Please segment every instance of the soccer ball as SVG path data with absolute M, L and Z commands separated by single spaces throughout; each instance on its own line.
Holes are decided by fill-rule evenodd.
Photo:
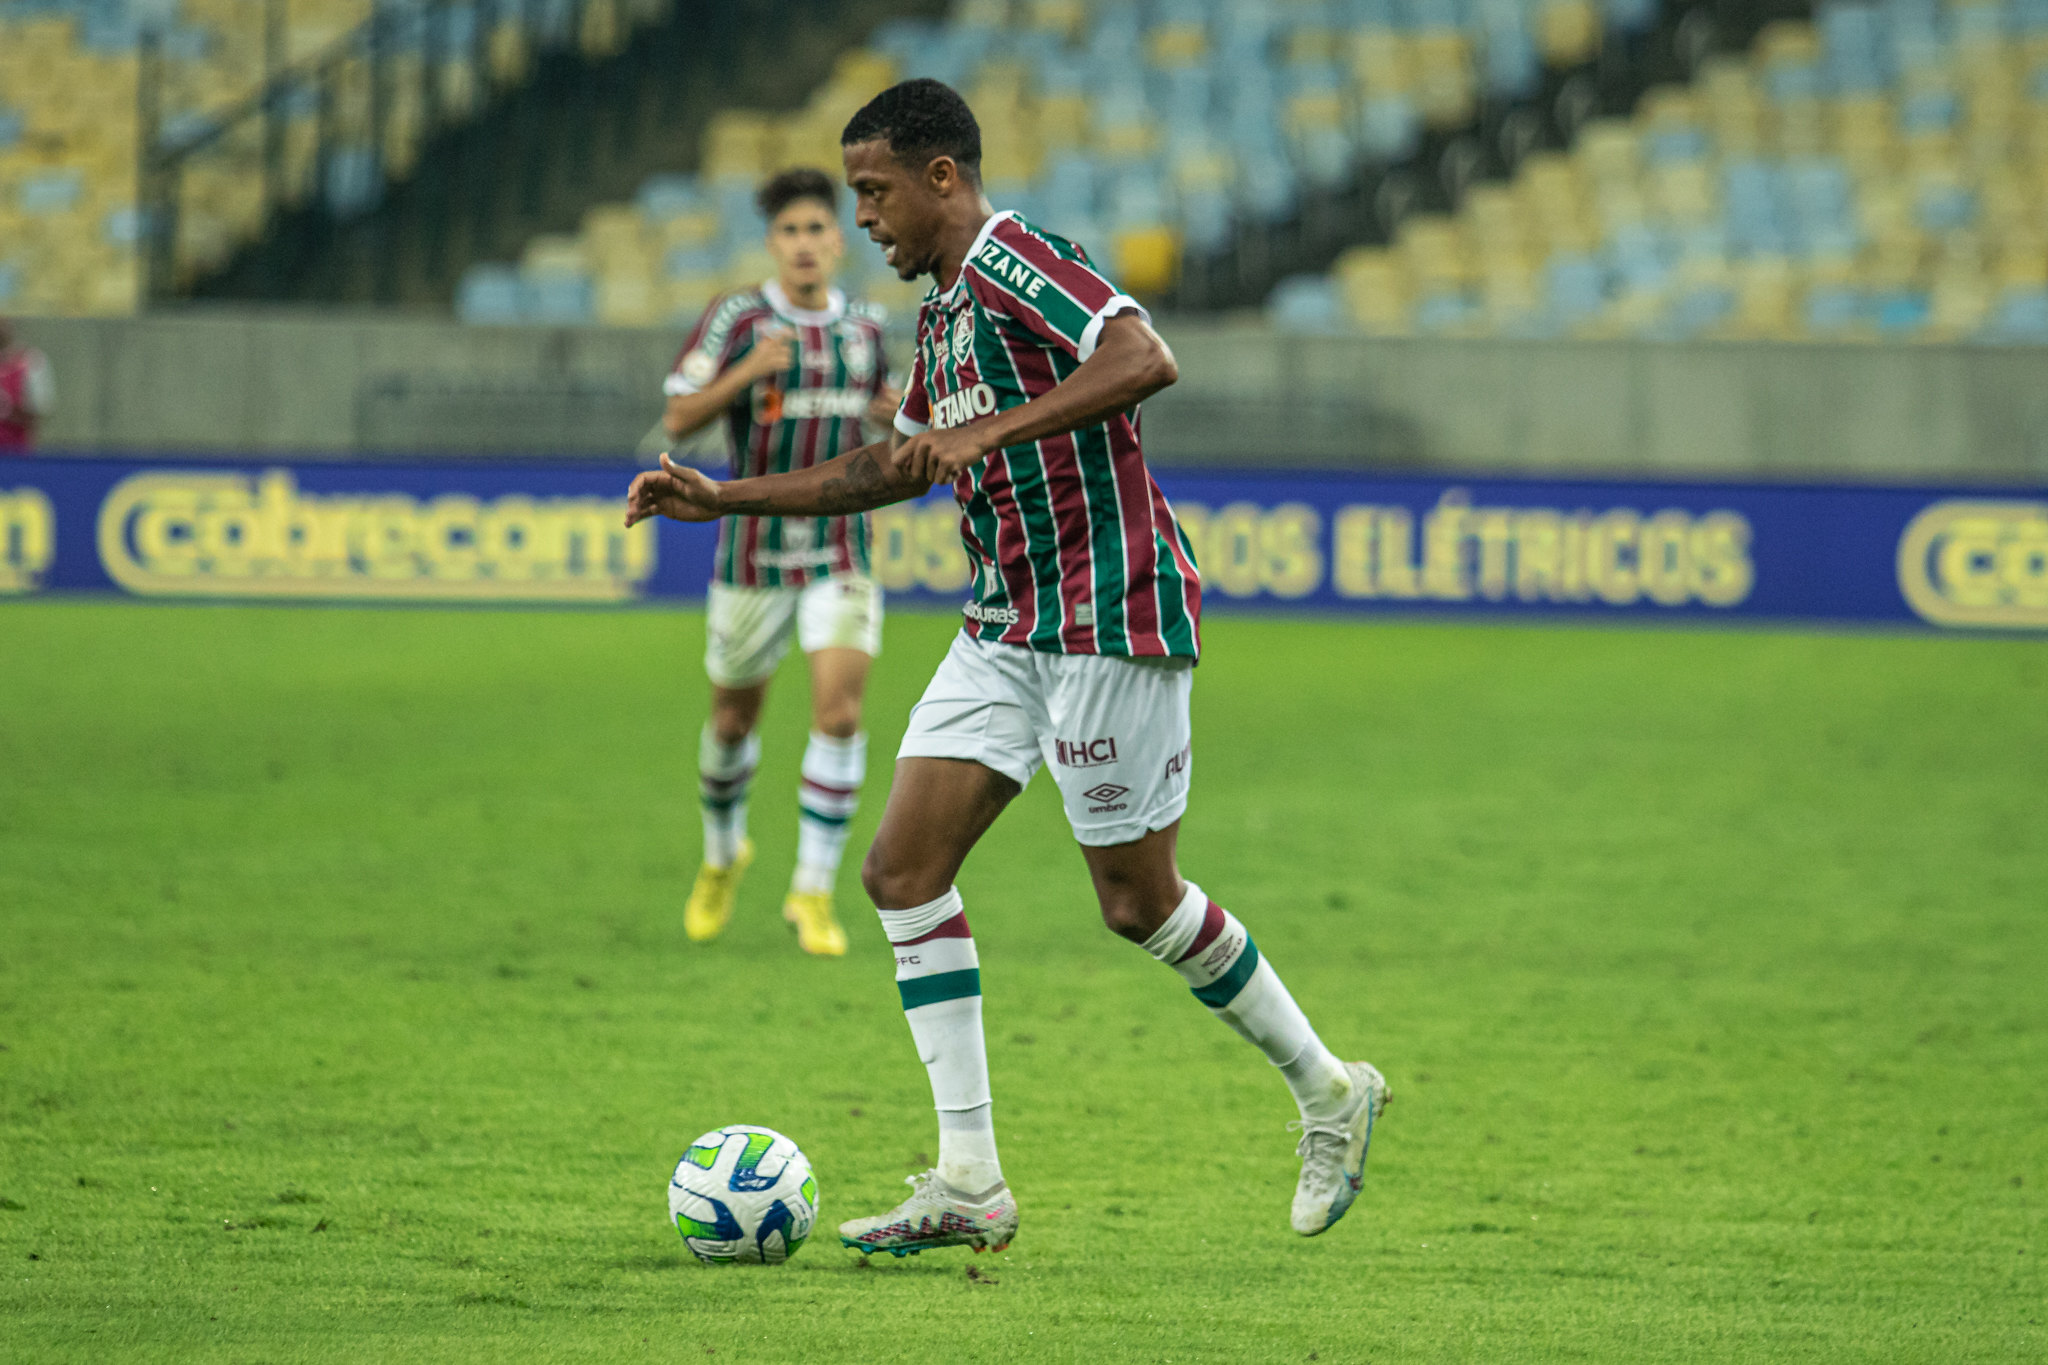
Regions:
M 808 1237 L 818 1212 L 819 1191 L 808 1160 L 791 1139 L 769 1128 L 732 1124 L 696 1138 L 677 1165 L 669 1189 L 669 1211 L 688 1249 L 705 1262 L 780 1263 L 794 1255 Z

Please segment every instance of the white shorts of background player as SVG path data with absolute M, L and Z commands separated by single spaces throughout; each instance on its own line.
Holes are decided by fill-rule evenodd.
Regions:
M 1127 844 L 1178 820 L 1185 811 L 1191 776 L 1190 700 L 1192 660 L 1044 654 L 1020 646 L 980 641 L 961 633 L 911 714 L 898 756 L 964 759 L 982 764 L 1025 786 L 1041 765 L 1051 768 L 1076 839 L 1086 846 Z
M 751 686 L 771 678 L 793 639 L 806 654 L 829 648 L 853 648 L 874 657 L 881 653 L 883 602 L 881 588 L 864 575 L 836 575 L 817 579 L 800 588 L 761 588 L 711 584 L 707 600 L 706 671 L 714 685 L 731 688 Z

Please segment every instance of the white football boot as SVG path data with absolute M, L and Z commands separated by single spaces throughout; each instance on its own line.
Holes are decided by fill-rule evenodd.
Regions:
M 866 1255 L 885 1250 L 898 1258 L 928 1249 L 965 1245 L 977 1252 L 1006 1249 L 1019 1228 L 1018 1206 L 1005 1182 L 977 1199 L 952 1188 L 932 1170 L 905 1179 L 914 1193 L 896 1208 L 880 1216 L 846 1221 L 838 1227 L 842 1244 Z
M 1367 1062 L 1346 1063 L 1353 1094 L 1345 1109 L 1332 1120 L 1301 1120 L 1287 1126 L 1302 1133 L 1297 1150 L 1303 1164 L 1291 1212 L 1292 1227 L 1302 1236 L 1314 1236 L 1330 1228 L 1345 1215 L 1362 1187 L 1363 1170 L 1376 1118 L 1391 1099 L 1384 1077 Z

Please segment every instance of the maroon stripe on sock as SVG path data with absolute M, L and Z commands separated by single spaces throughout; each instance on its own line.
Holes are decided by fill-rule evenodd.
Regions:
M 1208 901 L 1204 922 L 1191 947 L 1177 959 L 1175 965 L 1192 959 L 1209 947 L 1224 929 L 1226 918 L 1225 912 L 1212 901 Z
M 894 944 L 898 947 L 908 946 L 936 939 L 951 938 L 968 938 L 972 937 L 964 911 L 947 920 L 934 929 L 918 937 Z
M 859 786 L 837 786 L 825 784 L 806 776 L 801 779 L 802 786 L 815 790 L 826 795 L 845 798 L 858 795 Z

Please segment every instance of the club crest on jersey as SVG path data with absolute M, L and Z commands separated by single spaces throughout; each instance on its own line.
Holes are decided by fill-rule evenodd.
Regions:
M 972 354 L 974 343 L 973 309 L 969 307 L 959 314 L 953 323 L 950 336 L 950 348 L 955 366 L 964 364 Z
M 857 385 L 863 384 L 873 376 L 875 361 L 874 348 L 866 332 L 859 327 L 848 327 L 840 333 L 840 353 L 850 381 Z
M 992 387 L 986 383 L 978 383 L 944 396 L 933 403 L 931 427 L 942 430 L 963 425 L 977 417 L 989 415 L 997 410 L 997 401 Z
M 679 371 L 682 378 L 693 387 L 701 389 L 712 382 L 717 377 L 717 359 L 704 349 L 699 348 L 690 352 L 684 359 Z

